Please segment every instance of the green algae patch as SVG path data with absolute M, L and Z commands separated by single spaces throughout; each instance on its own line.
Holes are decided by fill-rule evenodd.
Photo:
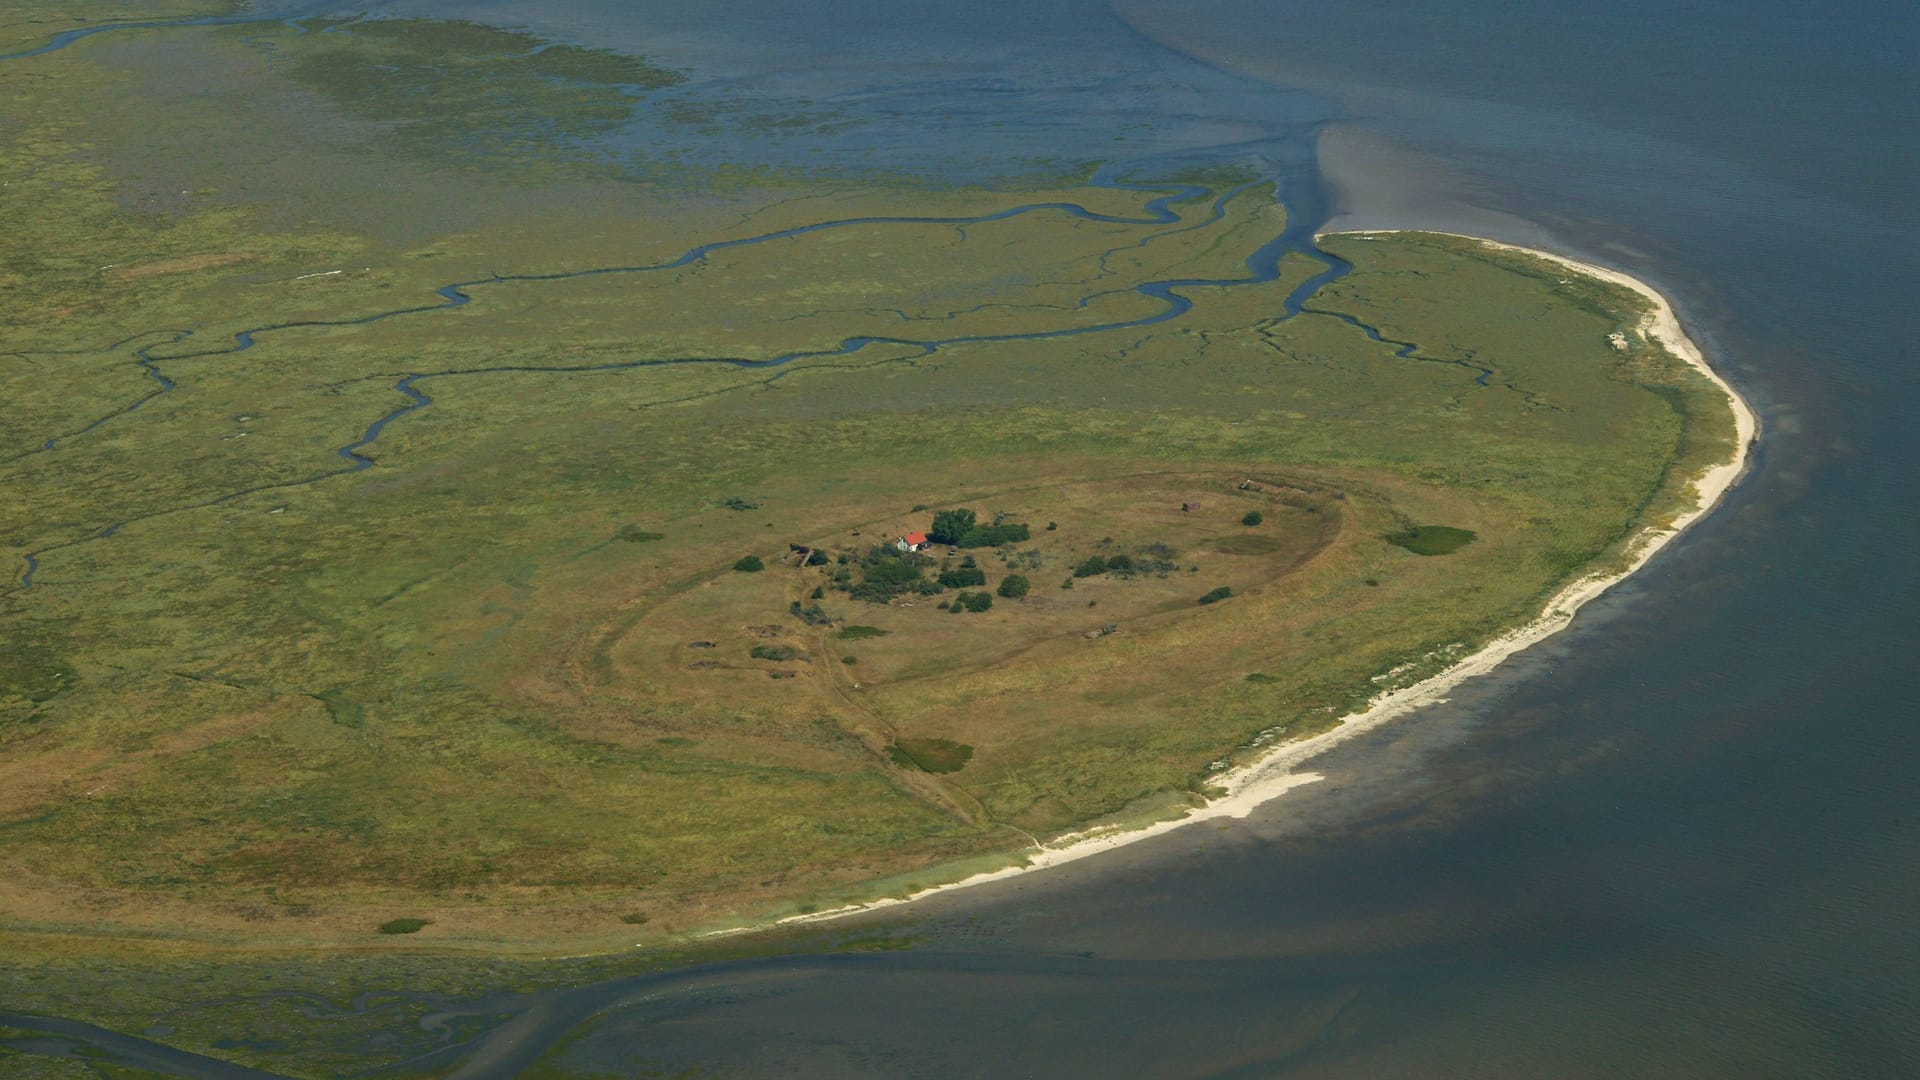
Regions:
M 1463 548 L 1477 539 L 1477 535 L 1470 530 L 1444 526 L 1427 525 L 1414 527 L 1401 531 L 1388 534 L 1383 538 L 1390 543 L 1421 556 L 1436 556 L 1450 554 Z

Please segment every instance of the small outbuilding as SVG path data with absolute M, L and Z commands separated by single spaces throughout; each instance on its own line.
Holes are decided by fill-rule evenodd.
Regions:
M 896 547 L 901 551 L 910 553 L 917 552 L 928 545 L 928 536 L 923 532 L 909 532 L 900 537 L 896 542 Z

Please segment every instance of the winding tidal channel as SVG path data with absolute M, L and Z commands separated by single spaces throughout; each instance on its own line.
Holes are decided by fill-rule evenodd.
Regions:
M 937 337 L 853 336 L 830 349 L 792 352 L 766 359 L 723 357 L 648 358 L 578 366 L 503 365 L 405 373 L 391 387 L 406 400 L 370 423 L 356 438 L 334 449 L 343 465 L 307 476 L 255 485 L 196 502 L 117 520 L 78 537 L 27 551 L 15 585 L 0 596 L 31 589 L 43 555 L 109 537 L 136 522 L 219 505 L 260 492 L 300 487 L 373 467 L 372 449 L 389 425 L 434 404 L 421 385 L 425 380 L 500 373 L 588 374 L 684 364 L 722 364 L 743 368 L 777 368 L 801 360 L 851 355 L 873 345 L 905 346 L 926 357 L 954 345 L 1053 339 L 1150 326 L 1178 319 L 1194 305 L 1180 290 L 1266 284 L 1279 278 L 1281 261 L 1289 252 L 1306 255 L 1326 267 L 1289 292 L 1278 319 L 1296 317 L 1321 288 L 1349 273 L 1352 266 L 1314 243 L 1314 230 L 1327 218 L 1325 199 L 1317 179 L 1261 180 L 1219 191 L 1202 185 L 1134 180 L 1138 167 L 1109 164 L 1088 180 L 1091 187 L 1153 194 L 1137 217 L 1103 214 L 1071 202 L 1030 202 L 985 215 L 946 217 L 860 217 L 832 220 L 698 245 L 669 260 L 651 264 L 597 267 L 543 274 L 500 273 L 438 287 L 438 302 L 400 307 L 354 317 L 264 324 L 236 332 L 228 345 L 181 352 L 164 351 L 193 337 L 193 330 L 159 330 L 137 335 L 112 347 L 158 336 L 132 352 L 133 360 L 152 385 L 142 396 L 73 430 L 50 436 L 12 461 L 48 453 L 139 410 L 149 402 L 178 388 L 162 367 L 167 363 L 243 353 L 267 336 L 290 330 L 362 326 L 390 319 L 450 311 L 470 303 L 474 291 L 502 285 L 552 283 L 592 277 L 664 273 L 699 263 L 713 253 L 850 227 L 884 225 L 945 225 L 961 228 L 1049 212 L 1109 224 L 1173 226 L 1115 251 L 1219 222 L 1231 200 L 1258 187 L 1271 186 L 1287 217 L 1282 231 L 1245 256 L 1246 276 L 1231 279 L 1173 278 L 1137 284 L 1130 291 L 1158 302 L 1159 311 L 1134 319 L 1019 333 Z M 32 50 L 0 56 L 0 61 L 39 56 L 101 33 L 118 30 L 221 25 L 262 20 L 236 17 L 164 23 L 127 23 L 67 32 Z M 1414 343 L 1386 340 L 1377 329 L 1339 312 L 1315 312 L 1340 319 L 1374 339 L 1394 346 L 1398 357 L 1466 366 L 1483 387 L 1492 372 L 1458 359 L 1420 356 Z M 1120 290 L 1102 290 L 1080 298 L 1077 309 Z

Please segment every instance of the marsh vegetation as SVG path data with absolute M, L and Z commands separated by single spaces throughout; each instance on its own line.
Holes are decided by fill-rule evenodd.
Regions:
M 1177 223 L 1145 212 L 1158 193 L 1069 184 L 1027 191 L 854 188 L 776 177 L 702 198 L 590 176 L 584 139 L 670 88 L 674 75 L 641 62 L 464 27 L 367 23 L 329 30 L 265 25 L 193 38 L 192 62 L 250 87 L 249 95 L 178 95 L 144 37 L 14 63 L 62 78 L 11 81 L 0 279 L 9 342 L 0 410 L 0 809 L 6 927 L 45 934 L 85 927 L 363 945 L 370 927 L 419 920 L 436 942 L 615 944 L 863 894 L 878 879 L 1017 851 L 1084 821 L 1184 805 L 1220 762 L 1323 727 L 1394 679 L 1428 675 L 1684 504 L 1687 476 L 1726 449 L 1727 411 L 1703 380 L 1637 336 L 1641 302 L 1624 292 L 1443 236 L 1326 240 L 1354 269 L 1286 318 L 1288 295 L 1325 264 L 1290 252 L 1274 281 L 1247 281 L 1245 260 L 1281 223 L 1269 192 L 1180 202 Z M 472 117 L 420 97 L 439 35 L 471 35 Z M 1199 278 L 1179 319 L 1139 285 Z M 450 160 L 473 145 L 500 162 L 497 177 Z M 245 156 L 192 137 L 217 122 Z M 1418 347 L 1403 356 L 1348 321 Z M 917 530 L 934 546 L 902 553 L 895 540 Z

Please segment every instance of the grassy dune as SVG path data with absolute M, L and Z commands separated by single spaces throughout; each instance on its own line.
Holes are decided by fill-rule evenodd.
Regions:
M 273 27 L 109 39 L 9 67 L 20 85 L 0 216 L 0 492 L 0 928 L 23 942 L 66 931 L 211 944 L 598 948 L 925 882 L 1096 818 L 1163 813 L 1260 745 L 1317 731 L 1377 691 L 1434 673 L 1680 505 L 1688 475 L 1726 449 L 1728 413 L 1704 380 L 1636 336 L 1637 297 L 1446 237 L 1329 241 L 1356 269 L 1285 320 L 1281 301 L 1321 263 L 1293 254 L 1275 284 L 1190 288 L 1191 313 L 1152 327 L 924 349 L 890 342 L 771 368 L 666 361 L 770 358 L 863 336 L 920 340 L 1089 328 L 1158 311 L 1135 287 L 1156 278 L 1236 278 L 1283 214 L 1257 189 L 1178 225 L 1097 223 L 1046 210 L 986 224 L 859 224 L 721 252 L 681 268 L 537 281 L 481 279 L 660 264 L 701 243 L 871 215 L 968 217 L 1047 200 L 1136 217 L 1150 195 L 1080 187 L 942 192 L 761 176 L 714 194 L 624 180 L 576 127 L 486 141 L 483 175 L 461 130 L 403 109 L 356 71 L 413 65 L 478 31 L 459 23 L 318 34 Z M 673 81 L 672 73 L 579 50 L 537 53 L 482 33 L 451 86 L 495 86 L 501 110 L 607 124 Z M 973 558 L 985 582 L 873 603 L 850 593 L 872 548 L 960 507 L 1029 526 L 1028 540 L 931 556 L 924 578 Z M 433 400 L 390 424 L 357 472 L 336 452 L 407 401 L 396 383 Z M 476 279 L 467 306 L 353 323 Z M 1429 554 L 1392 542 L 1426 526 L 1471 531 L 1473 541 Z M 181 53 L 227 94 L 176 100 Z M 959 592 L 995 592 L 987 610 L 952 610 Z M 1339 317 L 1414 346 L 1404 358 Z M 791 544 L 822 552 L 823 565 L 790 566 Z M 148 344 L 170 392 L 134 361 Z M 1031 581 L 1024 597 L 996 592 L 1015 573 Z M 1122 555 L 1133 568 L 1073 576 Z M 408 123 L 434 133 L 395 147 Z

